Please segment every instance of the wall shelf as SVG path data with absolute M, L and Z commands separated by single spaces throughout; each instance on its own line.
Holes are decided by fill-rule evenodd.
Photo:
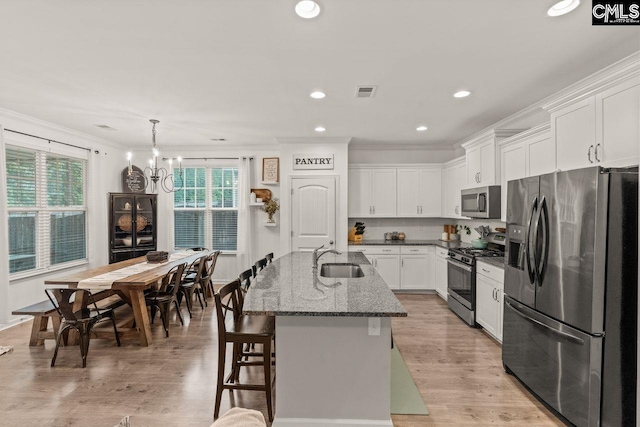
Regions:
M 264 206 L 264 203 L 262 202 L 258 202 L 254 203 L 249 203 L 249 206 L 253 206 L 257 207 Z
M 264 226 L 270 227 L 274 227 L 277 226 L 277 223 L 275 222 L 272 223 L 266 222 L 265 221 Z

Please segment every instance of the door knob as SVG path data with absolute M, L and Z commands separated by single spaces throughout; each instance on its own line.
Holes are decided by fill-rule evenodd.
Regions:
M 332 245 L 334 244 L 334 241 L 332 240 L 330 240 L 329 244 Z

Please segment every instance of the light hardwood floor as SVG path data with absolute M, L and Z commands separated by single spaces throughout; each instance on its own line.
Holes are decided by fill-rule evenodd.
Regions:
M 147 348 L 140 347 L 136 340 L 125 340 L 119 349 L 112 341 L 92 339 L 87 369 L 82 369 L 78 347 L 61 348 L 55 369 L 49 366 L 55 343 L 49 341 L 42 347 L 28 347 L 30 322 L 0 332 L 0 345 L 13 345 L 15 351 L 0 357 L 0 426 L 45 426 L 112 427 L 125 415 L 133 415 L 133 427 L 162 426 L 207 427 L 212 421 L 217 359 L 216 323 L 213 306 L 204 310 L 196 309 L 192 320 L 183 327 L 174 319 L 170 326 L 170 337 L 165 339 L 158 319 L 152 330 L 154 345 Z M 393 320 L 394 339 L 430 411 L 428 416 L 392 416 L 395 427 L 442 426 L 558 426 L 564 425 L 523 389 L 519 383 L 502 370 L 499 346 L 480 330 L 469 328 L 447 309 L 445 302 L 435 295 L 398 295 L 410 317 Z M 266 414 L 264 392 L 244 391 L 224 394 L 221 414 L 233 404 L 262 410 Z M 242 376 L 261 381 L 261 368 L 253 368 Z

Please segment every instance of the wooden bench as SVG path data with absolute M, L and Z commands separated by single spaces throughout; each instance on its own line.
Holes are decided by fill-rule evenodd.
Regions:
M 51 339 L 55 340 L 60 329 L 61 319 L 56 309 L 49 299 L 14 311 L 13 310 L 12 315 L 30 315 L 34 317 L 29 343 L 30 346 L 38 346 L 43 345 L 45 339 Z M 114 309 L 126 303 L 112 291 L 106 290 L 91 294 L 99 309 Z M 52 330 L 48 329 L 50 319 L 52 323 Z

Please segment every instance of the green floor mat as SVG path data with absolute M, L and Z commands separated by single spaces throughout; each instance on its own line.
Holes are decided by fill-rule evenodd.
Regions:
M 391 351 L 391 414 L 404 415 L 428 415 L 429 413 L 401 355 L 396 345 Z

